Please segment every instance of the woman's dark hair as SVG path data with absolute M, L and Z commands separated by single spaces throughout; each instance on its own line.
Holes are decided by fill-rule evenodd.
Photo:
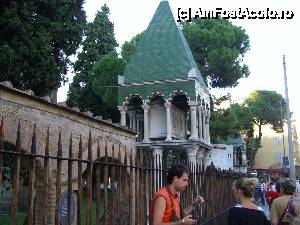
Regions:
M 183 173 L 187 173 L 188 175 L 190 174 L 190 170 L 186 165 L 180 164 L 174 164 L 170 169 L 167 176 L 167 183 L 168 185 L 173 183 L 173 179 L 175 176 L 179 178 L 182 177 Z
M 284 180 L 282 185 L 283 191 L 283 193 L 286 195 L 291 195 L 295 193 L 296 189 L 296 184 L 294 180 L 292 179 L 287 179 L 289 178 L 285 179 Z

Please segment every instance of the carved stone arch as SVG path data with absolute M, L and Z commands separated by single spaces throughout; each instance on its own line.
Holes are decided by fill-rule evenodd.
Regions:
M 135 103 L 142 103 L 143 101 L 143 100 L 142 96 L 141 96 L 137 94 L 131 94 L 125 98 L 125 102 L 122 104 L 127 106 Z
M 154 93 L 150 93 L 152 94 L 148 96 L 147 97 L 145 102 L 148 104 L 152 103 L 150 102 L 157 98 L 161 98 L 164 102 L 166 102 L 166 98 L 164 94 L 159 92 L 152 92 Z
M 171 101 L 169 102 L 173 101 L 173 99 L 177 96 L 181 95 L 186 97 L 188 102 L 189 100 L 190 102 L 190 98 L 187 93 L 181 90 L 175 90 L 177 91 L 173 91 L 169 96 L 168 101 Z
M 176 107 L 181 109 L 186 112 L 189 110 L 188 102 L 190 101 L 190 97 L 187 94 L 187 93 L 181 90 L 177 90 L 170 94 L 170 96 L 169 100 L 172 104 L 172 105 L 176 106 Z

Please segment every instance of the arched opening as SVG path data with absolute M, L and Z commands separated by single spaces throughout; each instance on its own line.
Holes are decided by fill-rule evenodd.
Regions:
M 150 107 L 149 116 L 150 120 L 149 121 L 149 135 L 150 139 L 155 140 L 163 140 L 166 138 L 167 134 L 166 115 L 166 110 L 164 105 L 165 101 L 162 96 L 154 96 L 150 98 L 149 103 Z
M 172 137 L 176 139 L 183 139 L 187 138 L 187 130 L 189 130 L 190 124 L 188 121 L 189 119 L 189 113 L 188 98 L 185 93 L 179 92 L 175 92 L 171 97 L 171 101 L 172 105 L 171 109 L 172 125 Z
M 2 166 L 2 182 L 0 182 L 0 220 L 5 224 L 10 224 L 11 218 L 11 214 L 13 202 L 14 177 L 16 176 L 15 172 L 16 160 L 16 155 L 8 152 L 15 152 L 17 147 L 13 144 L 6 142 L 3 143 L 3 148 L 7 153 L 2 154 L 3 163 Z M 43 176 L 42 168 L 35 158 L 33 159 L 28 156 L 20 156 L 20 160 L 19 181 L 17 197 L 18 201 L 17 208 L 17 213 L 16 218 L 19 224 L 23 224 L 26 220 L 28 207 L 29 185 L 29 173 L 31 166 L 31 161 L 36 160 L 35 169 L 35 183 L 41 183 Z M 38 185 L 35 186 L 34 210 L 41 206 L 36 207 L 39 203 L 38 200 L 42 199 L 44 192 L 38 188 Z M 25 152 L 22 148 L 20 152 Z
M 144 127 L 143 120 L 143 112 L 144 114 L 142 107 L 143 102 L 141 97 L 137 95 L 131 95 L 131 96 L 127 98 L 126 105 L 127 108 L 126 123 L 130 129 L 135 130 L 133 131 L 137 132 L 137 140 L 142 140 L 143 138 L 143 131 Z
M 124 221 L 129 221 L 129 206 L 128 202 L 130 201 L 129 186 L 132 184 L 130 174 L 130 170 L 118 159 L 110 157 L 101 157 L 100 161 L 96 161 L 93 163 L 92 174 L 92 211 L 96 210 L 97 195 L 99 196 L 100 202 L 100 210 L 99 215 L 101 221 L 105 221 L 105 215 L 108 222 L 113 218 L 116 224 L 128 224 Z M 85 207 L 85 201 L 87 194 L 87 183 L 86 185 L 87 169 L 83 173 L 83 207 Z M 96 220 L 95 213 L 93 213 L 92 220 L 92 224 L 96 224 Z M 82 223 L 85 224 L 85 217 L 82 217 Z M 129 162 L 127 160 L 127 167 Z

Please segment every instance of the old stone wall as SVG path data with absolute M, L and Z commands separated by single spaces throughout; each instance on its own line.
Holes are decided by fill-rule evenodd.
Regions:
M 30 152 L 34 125 L 36 125 L 37 143 L 37 154 L 45 155 L 45 151 L 47 132 L 49 127 L 49 152 L 50 156 L 56 156 L 57 154 L 59 133 L 61 132 L 62 153 L 63 157 L 69 157 L 69 149 L 70 137 L 72 134 L 72 141 L 73 157 L 77 159 L 79 148 L 79 140 L 81 136 L 83 147 L 83 159 L 87 159 L 88 153 L 88 141 L 90 131 L 92 138 L 92 158 L 94 161 L 97 157 L 97 147 L 99 142 L 101 151 L 101 158 L 105 153 L 105 146 L 107 143 L 107 152 L 109 157 L 112 157 L 112 145 L 117 149 L 121 146 L 121 162 L 124 162 L 125 148 L 127 151 L 127 156 L 130 151 L 135 157 L 135 143 L 136 133 L 120 127 L 120 126 L 98 118 L 92 117 L 91 113 L 83 113 L 78 111 L 78 109 L 72 109 L 59 105 L 51 103 L 45 99 L 39 98 L 4 85 L 0 83 L 0 117 L 3 117 L 4 125 L 4 141 L 14 145 L 16 142 L 18 125 L 20 122 L 21 130 L 21 149 L 25 152 Z M 55 196 L 56 160 L 50 160 L 49 169 L 49 205 L 48 214 L 51 224 L 54 220 Z M 41 224 L 43 187 L 43 172 L 36 175 L 36 194 L 35 217 L 35 224 Z M 67 161 L 63 161 L 62 166 L 62 192 L 67 188 Z M 77 184 L 78 172 L 77 163 L 73 163 L 73 190 L 77 190 Z M 42 170 L 43 166 L 43 158 L 36 158 L 36 161 L 38 170 Z M 83 172 L 86 167 L 83 163 Z M 117 156 L 116 151 L 114 155 Z

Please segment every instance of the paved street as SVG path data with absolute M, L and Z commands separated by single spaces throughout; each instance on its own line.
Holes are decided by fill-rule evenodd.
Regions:
M 261 207 L 265 213 L 268 218 L 269 218 L 269 206 L 266 204 L 265 206 L 261 206 Z

